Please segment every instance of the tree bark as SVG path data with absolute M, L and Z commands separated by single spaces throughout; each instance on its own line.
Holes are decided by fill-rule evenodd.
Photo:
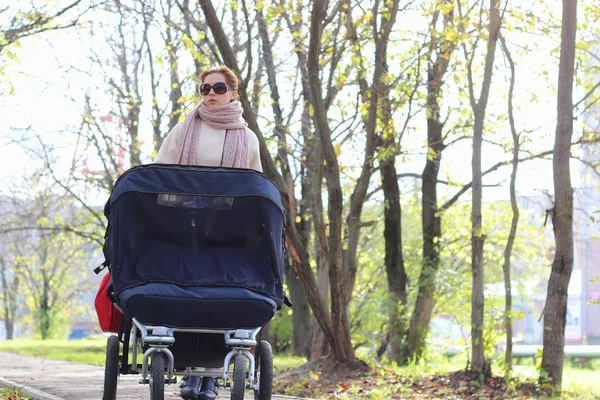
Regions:
M 516 181 L 519 162 L 520 140 L 520 135 L 517 134 L 514 117 L 513 99 L 515 79 L 515 66 L 503 36 L 500 36 L 503 51 L 506 56 L 510 66 L 511 72 L 510 85 L 508 97 L 508 112 L 513 142 L 513 150 L 512 169 L 510 181 L 510 201 L 512 213 L 511 225 L 507 242 L 504 253 L 504 260 L 503 269 L 505 292 L 505 304 L 504 321 L 506 338 L 505 361 L 507 372 L 512 371 L 512 356 L 513 358 L 512 343 L 513 332 L 512 325 L 512 294 L 511 271 L 511 257 L 519 220 L 519 210 L 516 195 Z
M 478 103 L 474 107 L 475 116 L 473 134 L 472 172 L 473 177 L 472 196 L 472 236 L 471 240 L 472 244 L 472 304 L 471 327 L 472 349 L 472 369 L 487 375 L 491 374 L 490 365 L 485 358 L 483 336 L 484 310 L 484 278 L 483 249 L 485 238 L 482 225 L 482 172 L 481 163 L 484 121 L 492 78 L 496 45 L 500 29 L 500 15 L 498 7 L 498 0 L 490 0 L 490 21 L 488 27 L 489 32 L 482 87 Z
M 291 223 L 297 224 L 299 232 L 303 232 L 303 225 L 309 225 L 302 218 L 302 213 L 300 213 L 300 222 L 297 223 L 297 203 L 294 190 L 294 181 L 289 164 L 286 136 L 287 130 L 284 124 L 283 112 L 280 106 L 280 96 L 276 78 L 276 74 L 271 41 L 262 10 L 257 10 L 257 16 L 258 28 L 262 43 L 263 59 L 270 89 L 272 110 L 275 118 L 275 136 L 278 142 L 277 158 L 279 162 L 282 174 L 288 189 L 288 196 L 290 200 L 290 214 Z M 294 307 L 292 316 L 293 326 L 293 344 L 294 354 L 300 356 L 308 355 L 311 332 L 311 319 L 309 305 L 303 293 L 298 274 L 291 267 L 286 270 L 286 279 L 292 303 Z M 303 242 L 306 247 L 308 243 L 307 238 L 303 234 Z
M 160 82 L 157 78 L 155 68 L 155 62 L 151 44 L 148 36 L 149 26 L 151 22 L 154 18 L 153 14 L 153 10 L 145 10 L 146 3 L 141 2 L 142 9 L 140 13 L 144 21 L 143 40 L 146 48 L 146 52 L 148 60 L 148 66 L 150 77 L 150 88 L 152 96 L 151 114 L 152 116 L 151 122 L 152 126 L 153 136 L 154 152 L 158 152 L 163 141 L 162 128 L 162 122 L 163 112 L 159 105 L 159 101 L 157 92 L 159 87 Z M 170 43 L 166 43 L 166 47 L 168 47 Z
M 440 262 L 441 217 L 438 207 L 437 189 L 438 175 L 445 146 L 443 142 L 443 124 L 440 112 L 440 103 L 444 80 L 452 55 L 457 47 L 455 42 L 446 40 L 445 31 L 453 28 L 454 11 L 452 10 L 443 16 L 443 31 L 437 34 L 433 33 L 430 48 L 430 59 L 428 67 L 427 92 L 427 141 L 428 149 L 426 162 L 422 177 L 422 201 L 423 257 L 421 271 L 419 278 L 417 297 L 407 336 L 403 362 L 421 357 L 425 348 L 427 335 L 435 302 L 436 277 Z M 434 14 L 431 26 L 435 28 L 439 15 L 439 11 Z M 435 61 L 432 60 L 435 53 Z
M 134 37 L 132 46 L 128 46 L 128 39 L 131 40 L 130 35 L 127 29 L 126 19 L 127 8 L 121 4 L 119 0 L 115 0 L 115 6 L 119 15 L 118 38 L 115 43 L 115 53 L 121 74 L 121 82 L 118 83 L 110 80 L 111 85 L 123 106 L 120 111 L 122 120 L 125 126 L 129 140 L 129 162 L 131 167 L 141 164 L 141 152 L 139 138 L 139 122 L 142 103 L 142 98 L 140 92 L 140 68 L 142 63 L 143 55 L 144 42 L 140 43 L 139 48 L 132 48 L 136 45 Z M 145 25 L 143 35 L 146 35 L 149 27 Z M 128 57 L 130 53 L 134 56 L 132 58 Z
M 560 392 L 562 385 L 562 377 L 564 354 L 564 339 L 567 305 L 567 292 L 573 267 L 573 191 L 570 178 L 570 169 L 571 143 L 573 132 L 573 88 L 576 40 L 577 0 L 563 0 L 561 44 L 557 98 L 557 122 L 553 158 L 553 173 L 555 200 L 552 216 L 556 247 L 555 255 L 548 284 L 544 318 L 543 351 L 541 368 L 550 380 L 555 391 Z M 543 374 L 540 379 L 545 380 Z
M 293 354 L 296 356 L 307 357 L 309 353 L 312 333 L 312 327 L 310 309 L 309 305 L 303 293 L 300 278 L 293 268 L 290 267 L 286 272 L 286 281 L 290 296 L 290 299 L 293 305 L 292 313 L 293 333 L 292 340 Z
M 2 320 L 4 321 L 6 332 L 6 340 L 14 340 L 14 329 L 17 312 L 17 304 L 19 289 L 19 282 L 18 262 L 13 266 L 12 279 L 8 280 L 8 275 L 9 273 L 6 261 L 3 254 L 0 254 L 0 282 L 2 289 L 2 299 L 3 311 Z
M 173 5 L 171 0 L 166 1 L 166 9 L 163 9 L 163 14 L 165 25 L 165 36 L 164 38 L 167 50 L 167 57 L 169 68 L 170 85 L 169 98 L 171 109 L 169 115 L 169 120 L 167 130 L 169 132 L 173 129 L 178 122 L 182 112 L 182 106 L 179 101 L 183 95 L 181 87 L 181 82 L 178 71 L 179 65 L 178 53 L 181 34 L 174 31 L 171 27 L 171 12 Z M 164 137 L 161 136 L 156 143 L 158 150 L 162 144 Z
M 390 359 L 399 361 L 402 354 L 406 337 L 407 326 L 406 319 L 407 289 L 408 279 L 405 269 L 402 246 L 402 212 L 400 200 L 401 196 L 395 162 L 399 152 L 400 138 L 394 129 L 390 98 L 391 86 L 382 79 L 388 75 L 387 50 L 389 36 L 397 18 L 399 0 L 388 3 L 388 10 L 380 10 L 383 15 L 380 32 L 376 35 L 376 69 L 373 79 L 373 92 L 381 91 L 379 97 L 380 119 L 379 124 L 381 131 L 380 139 L 383 144 L 382 150 L 385 155 L 380 165 L 380 172 L 384 197 L 384 225 L 385 255 L 384 260 L 386 271 L 388 291 L 388 315 L 389 323 L 388 332 L 390 340 Z M 381 73 L 377 73 L 377 66 L 379 66 Z
M 344 280 L 342 274 L 342 224 L 343 198 L 339 173 L 339 165 L 332 141 L 330 128 L 327 121 L 326 110 L 322 96 L 322 90 L 319 61 L 321 52 L 321 43 L 324 22 L 329 1 L 314 1 L 311 13 L 310 36 L 308 58 L 308 70 L 314 113 L 314 119 L 317 131 L 321 140 L 323 157 L 326 164 L 324 169 L 327 183 L 329 230 L 327 246 L 327 253 L 329 257 L 329 270 L 331 305 L 331 314 L 334 340 L 330 340 L 334 359 L 338 361 L 350 361 L 355 359 L 354 351 L 350 338 L 350 332 L 344 290 Z
M 314 241 L 314 250 L 317 267 L 317 286 L 322 298 L 329 299 L 329 264 L 327 255 L 323 246 L 322 245 L 322 240 L 327 241 L 324 235 L 325 225 L 321 224 Z M 313 324 L 312 338 L 309 355 L 309 360 L 314 360 L 330 355 L 331 349 L 323 331 L 318 324 Z
M 396 168 L 394 162 L 395 157 L 382 162 L 381 169 L 382 184 L 385 200 L 384 217 L 385 263 L 387 278 L 389 304 L 388 308 L 390 347 L 390 360 L 401 361 L 403 354 L 406 329 L 406 314 L 407 294 L 406 290 L 407 282 L 407 276 L 405 271 L 402 250 L 402 238 L 401 231 L 402 221 L 401 216 L 400 193 Z
M 317 285 L 319 293 L 326 303 L 326 307 L 329 308 L 329 268 L 327 255 L 325 251 L 327 247 L 326 229 L 323 214 L 322 190 L 323 186 L 323 157 L 320 151 L 320 137 L 312 133 L 312 126 L 309 108 L 313 103 L 307 67 L 307 59 L 306 48 L 302 33 L 303 23 L 302 19 L 292 20 L 286 12 L 283 16 L 291 33 L 294 46 L 294 51 L 298 59 L 298 67 L 301 76 L 302 96 L 304 103 L 301 122 L 301 128 L 304 142 L 303 151 L 304 163 L 306 171 L 302 178 L 302 195 L 304 204 L 310 211 L 313 227 L 314 256 L 317 267 Z M 309 360 L 319 359 L 330 354 L 330 346 L 325 334 L 318 323 L 313 323 L 311 344 L 309 354 Z M 305 238 L 305 247 L 309 248 L 309 233 Z M 297 14 L 301 14 L 302 5 L 298 3 Z

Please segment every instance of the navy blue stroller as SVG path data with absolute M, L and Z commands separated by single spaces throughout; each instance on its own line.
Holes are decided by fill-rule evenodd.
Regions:
M 231 387 L 231 399 L 242 400 L 246 389 L 254 390 L 255 399 L 270 399 L 272 387 L 272 351 L 269 342 L 259 340 L 261 329 L 287 301 L 283 289 L 284 235 L 285 215 L 277 187 L 262 174 L 252 170 L 212 167 L 152 164 L 135 167 L 124 173 L 116 182 L 104 212 L 109 221 L 104 250 L 112 281 L 108 295 L 124 316 L 119 334 L 108 337 L 103 399 L 116 399 L 118 374 L 142 374 L 140 383 L 149 384 L 151 400 L 164 399 L 164 385 L 177 382 L 177 375 L 214 377 L 220 387 Z M 138 352 L 143 356 L 138 364 Z

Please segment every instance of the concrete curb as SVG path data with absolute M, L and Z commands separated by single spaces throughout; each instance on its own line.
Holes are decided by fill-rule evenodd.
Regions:
M 44 392 L 38 389 L 12 381 L 0 377 L 0 386 L 5 387 L 15 387 L 21 392 L 29 396 L 31 396 L 33 400 L 64 400 L 63 398 L 50 394 Z

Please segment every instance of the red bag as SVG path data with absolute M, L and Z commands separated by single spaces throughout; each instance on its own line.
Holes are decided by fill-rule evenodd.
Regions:
M 110 282 L 110 273 L 106 273 L 103 277 L 96 295 L 94 303 L 100 326 L 103 332 L 119 332 L 119 330 L 122 318 L 122 314 L 114 305 L 107 295 Z

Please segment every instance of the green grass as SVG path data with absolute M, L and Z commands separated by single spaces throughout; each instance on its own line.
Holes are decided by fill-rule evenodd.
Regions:
M 574 366 L 565 363 L 563 371 L 563 391 L 566 393 L 565 398 L 581 399 L 600 399 L 600 386 L 597 381 L 600 374 L 600 370 Z M 533 365 L 516 365 L 514 368 L 515 375 L 521 378 L 528 379 L 532 381 L 536 381 L 538 377 L 538 373 L 536 369 Z
M 49 359 L 62 360 L 102 366 L 104 366 L 105 361 L 106 341 L 106 337 L 94 337 L 89 339 L 75 340 L 71 341 L 65 340 L 44 340 L 19 339 L 12 341 L 0 341 L 0 351 L 3 351 L 32 356 L 36 356 Z M 277 372 L 292 368 L 298 367 L 306 362 L 306 358 L 283 355 L 274 355 L 274 368 Z
M 306 357 L 300 357 L 285 355 L 279 355 L 275 354 L 273 360 L 273 365 L 275 373 L 298 367 L 306 363 Z
M 577 365 L 569 361 L 565 361 L 563 369 L 563 391 L 565 394 L 564 399 L 600 399 L 600 385 L 598 385 L 598 378 L 600 375 L 600 360 L 591 360 L 585 366 Z M 402 376 L 410 377 L 414 379 L 418 379 L 431 374 L 441 374 L 464 369 L 467 364 L 467 359 L 465 353 L 449 359 L 443 356 L 436 356 L 428 353 L 428 359 L 416 365 L 412 364 L 405 367 L 398 367 L 397 370 Z M 520 362 L 513 365 L 513 372 L 512 376 L 520 381 L 538 382 L 539 373 L 531 359 L 525 359 Z M 493 362 L 492 369 L 494 375 L 501 376 L 502 372 L 500 365 Z
M 36 356 L 49 359 L 63 360 L 101 366 L 104 366 L 105 361 L 106 341 L 106 337 L 94 337 L 94 338 L 70 341 L 66 340 L 41 340 L 19 339 L 12 341 L 0 341 L 0 351 L 3 351 L 32 356 Z M 283 355 L 274 355 L 274 367 L 275 371 L 281 371 L 292 368 L 298 367 L 306 362 L 306 358 Z
M 0 351 L 4 351 L 56 360 L 63 360 L 94 365 L 103 366 L 105 361 L 106 342 L 106 338 L 102 337 L 96 337 L 94 338 L 70 341 L 66 340 L 44 340 L 19 339 L 12 341 L 0 341 Z

